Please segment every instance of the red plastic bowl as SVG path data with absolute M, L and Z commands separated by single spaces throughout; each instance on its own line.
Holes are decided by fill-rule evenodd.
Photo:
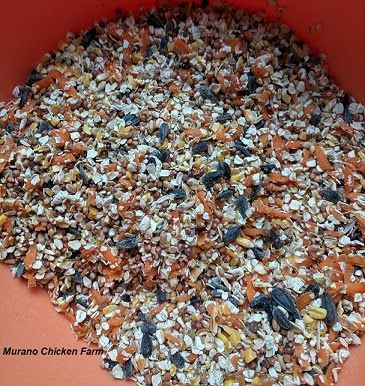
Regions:
M 0 263 L 0 380 L 2 386 L 25 385 L 102 385 L 124 385 L 133 383 L 113 380 L 106 371 L 99 370 L 98 366 L 101 361 L 99 356 L 43 356 L 27 357 L 2 355 L 4 347 L 31 348 L 53 347 L 80 348 L 87 345 L 82 342 L 76 342 L 66 319 L 54 312 L 45 291 L 30 289 L 20 280 L 13 279 L 7 267 Z M 1 0 L 0 27 L 0 100 L 10 99 L 13 87 L 24 82 L 30 69 L 39 62 L 43 54 L 57 47 L 57 43 L 62 40 L 68 31 L 76 32 L 91 26 L 95 21 L 113 16 L 117 7 L 125 11 L 137 11 L 142 5 L 147 9 L 156 3 L 151 0 L 73 0 Z M 361 0 L 345 2 L 338 0 L 277 0 L 278 6 L 269 5 L 266 0 L 234 0 L 232 4 L 250 10 L 266 10 L 269 17 L 279 16 L 285 22 L 315 51 L 323 51 L 327 57 L 329 72 L 340 86 L 359 101 L 365 102 L 365 29 L 363 25 L 365 10 L 365 3 Z M 362 371 L 365 366 L 365 345 L 354 349 L 340 376 L 339 386 L 365 386 Z

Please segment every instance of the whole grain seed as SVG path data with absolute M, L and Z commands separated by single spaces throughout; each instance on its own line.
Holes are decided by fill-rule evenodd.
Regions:
M 330 81 L 321 62 L 280 23 L 225 6 L 201 8 L 186 3 L 176 8 L 142 12 L 138 19 L 119 13 L 117 20 L 99 24 L 79 37 L 69 34 L 60 52 L 47 56 L 29 76 L 25 86 L 14 89 L 18 100 L 0 104 L 0 259 L 31 286 L 46 287 L 58 311 L 66 313 L 76 334 L 87 341 L 98 341 L 103 350 L 103 363 L 115 378 L 133 378 L 139 385 L 176 384 L 229 385 L 298 384 L 327 382 L 325 357 L 337 368 L 364 329 L 364 307 L 365 279 L 363 274 L 364 198 L 364 107 L 347 96 Z

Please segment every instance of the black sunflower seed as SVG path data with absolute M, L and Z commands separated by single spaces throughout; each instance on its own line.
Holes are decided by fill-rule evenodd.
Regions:
M 283 244 L 278 234 L 272 229 L 270 231 L 270 239 L 274 248 L 277 250 L 281 248 Z
M 241 195 L 237 197 L 236 201 L 236 205 L 239 212 L 243 218 L 246 218 L 246 213 L 249 207 L 249 203 L 246 197 L 242 195 Z
M 213 298 L 217 298 L 217 299 L 221 298 L 222 294 L 222 291 L 217 289 L 213 289 L 211 292 L 211 294 Z
M 330 203 L 337 204 L 340 200 L 341 202 L 341 197 L 339 193 L 337 191 L 330 189 L 324 189 L 319 192 L 322 197 L 327 201 L 332 202 Z
M 265 255 L 264 251 L 260 248 L 256 247 L 254 247 L 251 249 L 255 257 L 258 261 L 262 261 L 265 256 Z
M 166 295 L 159 286 L 157 286 L 156 291 L 157 302 L 161 304 L 165 302 L 166 302 Z
M 185 362 L 185 360 L 182 355 L 178 352 L 174 353 L 175 354 L 170 355 L 170 359 L 173 364 L 175 364 L 176 367 L 180 369 L 184 368 Z
M 280 308 L 276 307 L 272 309 L 272 315 L 275 320 L 278 324 L 279 326 L 286 330 L 290 330 L 292 329 L 292 325 L 290 321 L 285 314 Z
M 309 122 L 310 124 L 314 126 L 318 126 L 320 124 L 321 120 L 321 114 L 313 114 L 310 119 Z
M 157 330 L 157 326 L 153 323 L 144 322 L 141 327 L 142 334 L 143 333 L 151 335 L 154 334 Z
M 44 133 L 43 132 L 51 130 L 51 126 L 47 121 L 43 121 L 39 124 L 38 129 L 38 130 L 40 133 Z
M 89 302 L 86 296 L 84 295 L 76 295 L 75 302 L 80 305 L 86 309 L 90 308 L 89 307 Z
M 14 129 L 15 128 L 13 124 L 7 124 L 5 127 L 5 131 L 8 133 L 12 133 Z
M 84 35 L 82 39 L 81 45 L 86 49 L 90 44 L 96 37 L 96 29 L 94 26 L 93 28 L 87 31 Z
M 220 278 L 216 277 L 213 278 L 208 281 L 208 286 L 217 290 L 222 290 L 220 291 L 228 292 L 228 290 L 227 288 Z
M 320 292 L 320 288 L 321 289 L 319 285 L 317 284 L 311 284 L 306 288 L 305 292 L 311 292 L 316 296 L 318 296 Z
M 284 309 L 297 318 L 301 317 L 300 316 L 293 299 L 288 291 L 282 288 L 278 287 L 277 287 L 272 290 L 271 294 L 272 298 L 276 303 L 284 308 Z
M 327 315 L 324 321 L 326 324 L 331 325 L 335 324 L 338 320 L 337 309 L 336 311 L 336 306 L 332 298 L 328 293 L 325 290 L 321 296 L 321 306 L 327 310 Z
M 349 111 L 349 109 L 345 107 L 344 111 L 343 116 L 344 121 L 348 124 L 351 124 L 353 122 L 352 115 Z
M 22 262 L 19 262 L 17 265 L 15 273 L 15 277 L 21 277 L 23 275 L 25 267 L 24 266 Z
M 266 295 L 262 294 L 258 295 L 257 295 L 249 304 L 251 308 L 259 310 L 263 310 L 265 311 L 269 308 L 271 307 L 272 303 L 271 299 Z
M 105 366 L 106 364 L 106 369 L 107 367 L 110 371 L 112 369 L 119 364 L 117 361 L 114 361 L 108 358 L 104 358 L 103 360 Z
M 254 185 L 251 191 L 250 197 L 249 198 L 250 202 L 254 201 L 257 197 L 261 189 L 261 185 Z
M 78 238 L 82 237 L 81 236 L 81 233 L 79 229 L 74 227 L 68 227 L 67 229 L 67 233 L 69 233 L 73 235 Z
M 131 249 L 135 248 L 138 244 L 138 241 L 136 237 L 128 237 L 123 240 L 117 242 L 116 245 L 118 249 Z
M 136 126 L 140 123 L 140 118 L 135 115 L 136 114 L 129 113 L 123 116 L 123 120 L 125 121 L 126 126 L 131 126 L 129 125 Z
M 133 375 L 133 365 L 130 357 L 128 360 L 124 362 L 122 369 L 124 377 L 127 378 L 131 378 Z
M 201 85 L 198 90 L 201 95 L 204 99 L 207 99 L 214 103 L 218 103 L 219 101 L 219 99 L 217 97 L 208 86 L 204 85 Z
M 184 199 L 188 196 L 187 195 L 184 189 L 178 188 L 180 189 L 175 189 L 170 191 L 169 194 L 173 194 L 174 195 L 176 199 Z
M 164 50 L 167 46 L 169 41 L 169 37 L 167 34 L 163 36 L 160 41 L 159 46 L 159 50 Z
M 137 313 L 138 316 L 141 321 L 148 323 L 147 319 L 147 315 L 140 310 Z
M 218 166 L 218 170 L 220 170 L 222 174 L 222 177 L 227 180 L 230 180 L 231 176 L 231 170 L 229 165 L 225 162 L 219 162 Z
M 257 83 L 256 77 L 253 76 L 249 76 L 248 79 L 246 86 L 246 88 L 251 94 L 256 92 L 256 89 L 261 86 Z
M 81 177 L 84 184 L 86 185 L 90 182 L 90 178 L 89 178 L 87 173 L 82 164 L 78 164 L 77 167 L 79 171 Z
M 235 140 L 234 143 L 235 148 L 239 151 L 246 157 L 251 157 L 252 155 L 252 153 L 247 148 L 241 140 Z
M 151 154 L 162 162 L 162 163 L 167 161 L 169 157 L 169 152 L 165 150 L 163 150 L 155 149 Z
M 233 226 L 227 229 L 223 234 L 223 242 L 226 243 L 233 241 L 239 236 L 241 230 L 241 226 L 237 225 L 238 226 Z
M 159 129 L 159 136 L 160 142 L 164 142 L 168 135 L 169 131 L 169 125 L 166 123 L 162 123 Z
M 142 337 L 141 345 L 140 348 L 140 352 L 143 357 L 147 358 L 151 356 L 153 349 L 153 347 L 152 340 L 149 334 L 144 333 Z
M 211 188 L 222 176 L 222 172 L 220 170 L 216 171 L 210 172 L 206 174 L 201 178 L 201 182 L 204 184 L 207 189 Z
M 216 119 L 216 122 L 223 123 L 227 123 L 225 122 L 231 121 L 232 117 L 232 115 L 227 113 L 219 115 Z
M 26 86 L 21 89 L 19 96 L 20 97 L 19 108 L 23 108 L 31 92 L 31 90 Z
M 267 164 L 265 164 L 261 166 L 261 170 L 266 174 L 270 173 L 272 170 L 276 168 L 276 165 L 271 163 Z
M 259 122 L 255 124 L 256 129 L 258 130 L 264 127 L 266 123 L 264 120 L 260 120 Z
M 42 77 L 39 72 L 35 69 L 32 69 L 28 77 L 26 84 L 30 86 L 35 83 L 42 79 Z
M 166 19 L 163 16 L 163 15 L 155 13 L 151 13 L 149 16 L 147 21 L 149 25 L 150 25 L 156 28 L 164 28 L 166 23 Z
M 193 145 L 191 149 L 192 153 L 195 154 L 207 153 L 209 148 L 209 143 L 206 141 L 200 141 Z
M 215 197 L 219 200 L 225 200 L 231 197 L 232 197 L 233 193 L 233 191 L 231 189 L 227 189 L 222 191 Z

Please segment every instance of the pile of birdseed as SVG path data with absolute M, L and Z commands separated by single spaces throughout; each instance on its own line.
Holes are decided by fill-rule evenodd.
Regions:
M 309 55 L 309 49 L 294 37 L 287 26 L 230 8 L 217 10 L 179 7 L 100 23 L 81 36 L 68 34 L 59 51 L 45 55 L 24 86 L 15 89 L 16 100 L 0 106 L 0 196 L 1 260 L 12 267 L 13 275 L 27 279 L 29 286 L 45 286 L 57 310 L 65 314 L 78 336 L 104 349 L 103 362 L 114 378 L 132 378 L 140 385 L 285 385 L 331 385 L 335 380 L 352 344 L 359 344 L 365 316 L 365 191 L 364 107 L 346 96 L 328 78 L 320 58 Z

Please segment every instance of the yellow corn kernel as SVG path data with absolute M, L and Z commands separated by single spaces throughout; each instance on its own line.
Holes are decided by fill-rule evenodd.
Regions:
M 160 147 L 160 149 L 165 150 L 168 148 L 169 144 L 168 140 L 167 142 L 166 140 Z
M 109 305 L 103 308 L 102 312 L 104 315 L 112 312 L 119 307 L 116 305 L 112 305 L 114 304 L 110 305 Z
M 262 381 L 257 377 L 255 377 L 252 381 L 251 385 L 254 386 L 262 386 Z
M 201 379 L 199 375 L 197 376 L 192 380 L 191 385 L 194 386 L 198 386 L 200 383 L 200 379 Z
M 57 126 L 60 121 L 59 118 L 55 117 L 51 118 L 50 122 L 52 126 L 55 126 L 53 127 Z
M 233 386 L 234 384 L 234 380 L 232 379 L 228 379 L 224 381 L 224 386 Z
M 238 237 L 236 240 L 236 243 L 246 248 L 252 248 L 254 247 L 254 243 L 250 240 L 246 238 L 242 237 Z
M 306 313 L 303 317 L 303 322 L 306 324 L 312 323 L 315 320 L 312 317 L 307 314 Z
M 221 332 L 220 331 L 217 335 L 218 339 L 220 339 L 224 344 L 225 345 L 229 344 L 228 343 L 228 338 Z
M 244 352 L 243 357 L 244 355 L 244 360 L 246 364 L 251 362 L 252 361 L 257 358 L 257 355 L 255 351 L 250 348 L 247 348 Z
M 241 175 L 240 174 L 236 174 L 231 176 L 231 181 L 233 182 L 237 182 L 242 180 L 243 179 Z
M 89 215 L 91 216 L 95 216 L 99 213 L 98 212 L 97 208 L 93 207 L 89 209 Z
M 358 156 L 359 154 L 360 159 L 364 161 L 365 159 L 365 153 L 363 151 L 359 151 Z
M 132 179 L 133 175 L 134 174 L 130 171 L 127 171 L 126 174 L 127 178 Z
M 5 214 L 1 214 L 0 217 L 0 225 L 4 224 L 7 220 L 7 216 Z
M 314 306 L 309 306 L 308 309 L 308 314 L 314 319 L 318 320 L 322 320 L 326 318 L 327 314 L 327 310 L 323 308 Z
M 230 335 L 229 339 L 230 343 L 234 345 L 240 342 L 241 340 L 241 338 L 239 332 L 237 330 L 233 330 L 235 331 L 231 334 Z

